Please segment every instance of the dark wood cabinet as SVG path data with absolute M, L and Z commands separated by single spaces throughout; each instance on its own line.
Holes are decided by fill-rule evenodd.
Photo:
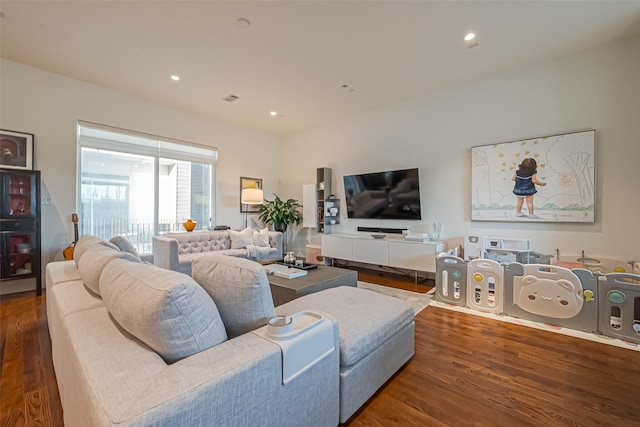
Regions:
M 5 170 L 0 168 L 0 186 L 2 193 L 0 200 L 0 250 L 1 254 L 0 275 L 0 281 L 35 278 L 37 294 L 41 296 L 42 288 L 41 261 L 41 218 L 40 195 L 40 171 Z

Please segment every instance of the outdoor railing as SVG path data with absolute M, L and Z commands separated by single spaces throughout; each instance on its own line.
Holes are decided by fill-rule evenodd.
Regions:
M 152 239 L 155 233 L 153 222 L 149 221 L 134 219 L 85 220 L 80 220 L 79 227 L 81 234 L 90 234 L 108 240 L 116 236 L 122 236 L 132 243 L 139 253 L 152 253 Z M 180 232 L 184 231 L 182 221 L 162 219 L 158 225 L 158 229 L 157 234 L 166 234 L 172 232 Z

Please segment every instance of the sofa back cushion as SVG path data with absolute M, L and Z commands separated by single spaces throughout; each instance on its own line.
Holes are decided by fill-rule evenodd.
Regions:
M 96 241 L 84 247 L 78 262 L 78 271 L 86 287 L 94 293 L 99 296 L 101 295 L 101 290 L 99 286 L 99 279 L 102 272 L 106 265 L 112 260 L 117 258 L 121 258 L 125 259 L 129 262 L 141 262 L 140 259 L 126 252 L 122 252 L 116 247 L 103 240 Z
M 155 351 L 168 363 L 172 363 L 226 341 L 227 335 L 215 303 L 195 281 L 186 275 L 143 263 L 131 263 L 125 260 L 113 260 L 107 264 L 100 278 L 100 286 L 103 291 L 103 301 L 114 319 L 121 327 Z
M 82 235 L 76 243 L 74 248 L 73 257 L 77 265 L 79 265 L 80 260 L 87 249 L 92 246 L 96 244 L 112 248 L 113 249 L 117 249 L 117 246 L 99 237 L 91 235 Z
M 257 328 L 266 325 L 267 320 L 275 315 L 275 311 L 270 288 L 264 267 L 257 263 L 246 259 L 215 254 L 213 255 L 204 255 L 193 260 L 192 267 L 192 276 L 206 291 L 216 303 L 228 334 L 230 338 L 240 335 Z
M 178 253 L 181 255 L 185 254 L 214 252 L 231 248 L 231 240 L 227 229 L 222 231 L 199 232 L 179 233 L 168 235 L 168 237 L 175 239 L 178 243 Z

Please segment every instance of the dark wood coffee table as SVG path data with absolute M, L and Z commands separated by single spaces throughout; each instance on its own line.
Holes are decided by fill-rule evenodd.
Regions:
M 319 268 L 308 270 L 308 275 L 292 279 L 283 278 L 272 275 L 268 275 L 268 279 L 271 289 L 274 304 L 276 307 L 304 295 L 339 286 L 357 286 L 357 272 L 351 270 L 327 266 L 317 266 Z

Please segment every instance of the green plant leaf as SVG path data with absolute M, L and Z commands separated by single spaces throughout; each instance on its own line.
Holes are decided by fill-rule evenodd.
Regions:
M 280 226 L 284 232 L 289 225 L 293 224 L 297 225 L 301 223 L 303 218 L 300 210 L 303 206 L 296 199 L 290 199 L 283 201 L 278 195 L 274 194 L 274 200 L 272 201 L 267 200 L 259 207 L 258 218 L 266 224 L 272 224 L 277 230 Z

